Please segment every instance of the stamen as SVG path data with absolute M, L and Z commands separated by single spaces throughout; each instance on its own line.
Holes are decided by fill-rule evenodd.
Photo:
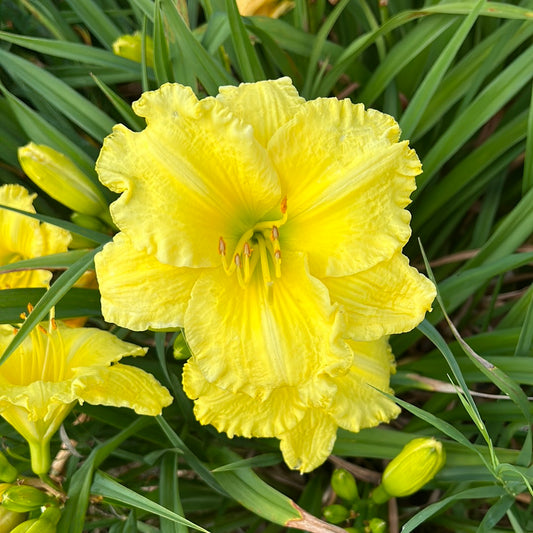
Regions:
M 270 239 L 273 241 L 275 241 L 279 239 L 279 231 L 277 227 L 278 226 L 273 225 L 272 227 Z
M 249 281 L 251 272 L 250 271 L 250 258 L 252 254 L 252 250 L 248 242 L 245 242 L 243 249 L 244 263 L 244 282 L 246 283 Z
M 30 303 L 28 303 L 27 306 L 27 308 L 30 314 L 32 312 L 34 308 L 32 304 Z
M 282 200 L 280 209 L 282 214 L 285 215 L 287 211 L 287 197 L 285 196 Z
M 234 259 L 235 264 L 237 268 L 237 277 L 239 284 L 244 290 L 246 287 L 243 277 L 242 269 L 242 265 L 241 258 L 239 254 L 235 254 Z
M 274 265 L 276 277 L 279 278 L 281 277 L 281 250 L 277 249 L 274 253 Z
M 219 239 L 219 243 L 218 250 L 220 255 L 225 256 L 226 254 L 226 245 L 224 240 L 222 236 Z
M 21 312 L 23 313 L 20 313 L 19 317 L 24 320 L 26 320 L 27 316 L 25 312 Z
M 269 268 L 267 251 L 266 246 L 264 239 L 261 236 L 258 240 L 259 249 L 261 266 L 263 279 L 266 286 L 268 286 L 271 282 L 270 270 Z

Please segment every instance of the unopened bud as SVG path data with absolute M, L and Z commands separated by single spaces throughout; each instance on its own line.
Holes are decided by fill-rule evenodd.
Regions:
M 22 168 L 29 178 L 38 186 L 51 197 L 73 210 L 89 215 L 100 216 L 107 212 L 107 202 L 95 183 L 67 156 L 46 145 L 38 145 L 31 142 L 18 149 L 18 157 Z
M 376 488 L 372 496 L 373 500 L 377 503 L 382 503 L 393 497 L 403 497 L 417 492 L 437 474 L 445 464 L 445 453 L 442 443 L 433 438 L 418 438 L 409 442 L 402 450 L 387 466 L 383 475 L 381 485 Z
M 17 479 L 18 473 L 15 467 L 12 466 L 4 455 L 4 454 L 0 452 L 0 481 L 4 482 L 11 483 Z
M 24 521 L 26 517 L 26 513 L 20 513 L 11 511 L 0 505 L 0 533 L 11 533 L 17 525 Z
M 181 332 L 176 338 L 173 345 L 173 355 L 175 359 L 180 360 L 188 359 L 191 355 L 191 353 L 184 336 Z
M 142 35 L 139 31 L 129 35 L 123 35 L 116 40 L 115 41 L 112 46 L 113 52 L 116 55 L 141 63 L 142 59 Z M 146 63 L 149 67 L 154 67 L 154 50 L 153 41 L 150 36 L 146 35 L 145 45 Z
M 385 533 L 387 530 L 387 524 L 384 519 L 378 518 L 373 518 L 369 520 L 369 528 L 371 533 Z
M 330 523 L 335 524 L 341 523 L 349 518 L 350 514 L 349 510 L 345 507 L 341 505 L 337 504 L 333 504 L 328 506 L 323 509 L 323 515 L 325 520 Z
M 352 474 L 344 469 L 335 469 L 331 478 L 331 485 L 335 493 L 344 500 L 350 503 L 359 498 L 356 482 Z
M 2 497 L 1 506 L 9 510 L 21 513 L 31 511 L 38 509 L 42 506 L 53 502 L 53 499 L 42 491 L 33 486 L 25 485 L 13 485 L 3 492 Z

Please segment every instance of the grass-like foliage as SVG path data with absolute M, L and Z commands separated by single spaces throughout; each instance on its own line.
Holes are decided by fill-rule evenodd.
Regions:
M 408 532 L 533 532 L 532 402 L 533 390 L 533 153 L 533 1 L 440 0 L 297 0 L 281 17 L 241 16 L 235 0 L 4 0 L 0 3 L 0 184 L 18 184 L 38 194 L 34 217 L 72 232 L 70 250 L 0 266 L 0 273 L 45 267 L 55 274 L 50 288 L 11 288 L 0 291 L 0 323 L 17 325 L 29 302 L 34 308 L 0 359 L 2 364 L 52 310 L 58 319 L 88 317 L 90 326 L 109 330 L 120 339 L 149 348 L 147 356 L 132 363 L 155 375 L 175 399 L 160 417 L 144 417 L 117 407 L 76 405 L 52 441 L 52 476 L 59 488 L 62 512 L 58 533 L 104 532 L 183 533 L 187 531 L 275 533 L 288 525 L 309 531 Z M 94 167 L 104 138 L 119 121 L 138 132 L 146 125 L 129 107 L 143 93 L 170 81 L 189 85 L 199 97 L 217 94 L 219 86 L 289 76 L 303 98 L 344 97 L 394 116 L 424 165 L 409 207 L 413 234 L 405 250 L 414 265 L 436 282 L 439 294 L 433 310 L 415 330 L 390 339 L 398 366 L 391 383 L 403 412 L 393 423 L 353 434 L 340 429 L 330 460 L 310 474 L 300 475 L 284 465 L 277 440 L 232 438 L 198 423 L 181 385 L 182 362 L 190 355 L 182 332 L 134 332 L 103 322 L 98 291 L 94 285 L 73 286 L 86 271 L 93 269 L 93 257 L 116 231 L 108 216 L 73 215 L 68 203 L 49 196 L 30 181 L 20 167 L 17 150 L 30 142 L 46 145 L 69 157 L 108 204 L 117 197 L 99 183 Z M 447 464 L 420 492 L 379 505 L 369 498 L 386 464 L 413 438 L 432 436 L 443 442 Z M 0 418 L 1 451 L 20 472 L 31 476 L 27 442 Z M 331 482 L 333 468 L 344 468 L 357 478 L 358 495 L 348 502 Z M 113 43 L 122 35 L 139 32 L 138 62 L 113 54 Z

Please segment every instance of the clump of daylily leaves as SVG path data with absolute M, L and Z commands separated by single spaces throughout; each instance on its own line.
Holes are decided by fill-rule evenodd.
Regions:
M 381 505 L 387 502 L 391 498 L 408 496 L 418 491 L 434 478 L 445 464 L 446 456 L 442 443 L 433 438 L 416 438 L 405 445 L 397 456 L 388 463 L 384 471 L 380 484 L 365 498 L 360 496 L 356 481 L 352 474 L 343 468 L 335 469 L 331 477 L 331 488 L 342 503 L 333 503 L 323 508 L 323 515 L 325 520 L 331 523 L 345 526 L 345 530 L 350 533 L 385 533 L 387 529 L 387 522 L 379 516 Z

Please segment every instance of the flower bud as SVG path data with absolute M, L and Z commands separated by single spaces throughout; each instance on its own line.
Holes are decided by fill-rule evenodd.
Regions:
M 348 502 L 352 502 L 359 498 L 356 482 L 352 474 L 343 469 L 335 469 L 331 478 L 331 485 L 334 491 L 339 497 Z
M 24 521 L 26 517 L 26 513 L 20 513 L 11 511 L 0 505 L 0 533 L 11 533 L 17 525 Z
M 12 466 L 4 455 L 4 454 L 0 452 L 0 481 L 4 482 L 11 483 L 15 481 L 18 475 L 16 468 Z
M 350 514 L 349 510 L 343 506 L 338 504 L 334 504 L 328 506 L 323 509 L 323 515 L 325 520 L 330 523 L 335 524 L 340 523 L 349 518 Z
M 45 145 L 39 145 L 32 142 L 18 149 L 18 157 L 22 168 L 29 178 L 38 186 L 51 197 L 73 210 L 89 215 L 100 216 L 106 213 L 108 208 L 106 200 L 94 182 L 75 165 L 73 161 L 65 155 Z
M 178 360 L 183 360 L 188 359 L 191 355 L 191 353 L 184 336 L 182 332 L 176 338 L 173 345 L 173 357 Z
M 433 438 L 418 438 L 409 442 L 402 450 L 387 466 L 383 474 L 381 485 L 376 488 L 372 495 L 373 500 L 377 503 L 382 503 L 393 497 L 403 497 L 414 493 L 420 489 L 435 476 L 445 463 L 445 453 L 442 443 Z
M 1 501 L 2 507 L 12 511 L 21 513 L 38 509 L 43 505 L 52 503 L 54 500 L 42 491 L 33 486 L 25 485 L 13 485 L 3 492 Z
M 112 46 L 113 52 L 116 55 L 141 63 L 142 59 L 142 35 L 139 31 L 129 35 L 123 35 L 116 40 L 115 41 Z M 150 36 L 146 35 L 145 46 L 146 62 L 147 66 L 152 67 L 154 66 L 154 50 L 153 41 Z
M 369 528 L 371 533 L 386 533 L 387 528 L 387 524 L 383 519 L 379 518 L 373 518 L 369 520 Z

